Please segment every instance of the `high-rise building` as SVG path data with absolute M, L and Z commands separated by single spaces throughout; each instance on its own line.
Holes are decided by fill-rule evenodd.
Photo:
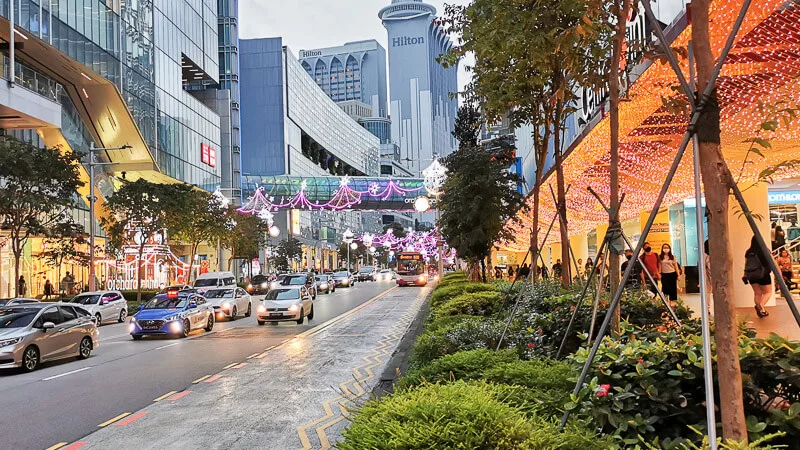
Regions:
M 231 94 L 228 111 L 220 111 L 221 118 L 225 123 L 225 116 L 224 112 L 228 112 L 227 126 L 222 126 L 222 140 L 226 143 L 230 140 L 230 152 L 223 152 L 223 157 L 230 155 L 229 161 L 222 160 L 223 189 L 230 189 L 230 198 L 241 198 L 241 144 L 239 78 L 239 60 L 238 11 L 238 0 L 218 0 L 219 67 L 220 90 L 226 90 Z M 229 138 L 225 138 L 226 133 L 229 133 Z
M 359 117 L 388 117 L 386 53 L 385 49 L 374 39 L 347 43 L 342 46 L 300 51 L 300 60 L 303 67 L 325 93 L 338 105 L 360 103 L 370 108 L 368 116 L 364 106 L 360 108 Z
M 457 144 L 452 132 L 458 105 L 457 100 L 450 95 L 458 91 L 457 66 L 446 68 L 437 61 L 438 57 L 448 51 L 452 45 L 444 28 L 436 21 L 436 8 L 419 0 L 392 0 L 391 4 L 380 11 L 379 16 L 388 32 L 389 59 L 391 138 L 400 148 L 402 160 L 407 161 L 411 171 L 418 175 L 428 165 L 435 155 L 445 156 L 455 149 Z

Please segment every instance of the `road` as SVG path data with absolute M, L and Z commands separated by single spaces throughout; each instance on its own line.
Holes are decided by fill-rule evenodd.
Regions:
M 101 326 L 100 331 L 100 346 L 87 361 L 71 359 L 46 365 L 38 371 L 28 374 L 15 370 L 0 371 L 0 434 L 5 438 L 2 447 L 18 449 L 45 449 L 59 442 L 73 442 L 98 429 L 99 425 L 126 412 L 139 410 L 149 405 L 156 399 L 174 391 L 180 392 L 207 375 L 216 373 L 232 363 L 242 361 L 339 316 L 393 287 L 393 283 L 359 283 L 351 289 L 339 289 L 331 295 L 320 295 L 315 302 L 315 320 L 298 325 L 293 322 L 272 326 L 258 326 L 254 317 L 218 322 L 211 333 L 193 332 L 188 339 L 154 338 L 133 342 L 127 332 L 127 323 Z

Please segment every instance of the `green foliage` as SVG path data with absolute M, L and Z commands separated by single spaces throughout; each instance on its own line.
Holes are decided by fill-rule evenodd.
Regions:
M 228 231 L 225 218 L 227 211 L 224 205 L 217 201 L 212 194 L 205 190 L 191 189 L 185 193 L 184 201 L 179 204 L 181 209 L 172 211 L 172 217 L 178 218 L 171 230 L 171 236 L 180 241 L 189 244 L 191 248 L 190 262 L 194 260 L 199 245 L 203 242 L 215 244 L 218 239 L 222 239 Z
M 517 409 L 502 403 L 502 399 L 508 392 L 507 388 L 478 383 L 455 382 L 443 385 L 426 385 L 414 390 L 400 392 L 382 399 L 370 401 L 361 408 L 343 434 L 343 440 L 337 447 L 342 450 L 383 449 L 443 449 L 447 448 L 516 450 L 521 449 L 573 449 L 578 450 L 607 449 L 608 442 L 598 439 L 589 432 L 571 427 L 563 433 L 559 432 L 555 424 L 541 419 L 527 418 Z
M 70 264 L 82 267 L 88 267 L 90 263 L 90 256 L 89 249 L 84 250 L 83 247 L 88 245 L 87 237 L 81 226 L 75 224 L 70 221 L 58 224 L 53 227 L 44 242 L 44 250 L 42 256 L 48 266 L 59 270 L 63 264 L 69 262 Z
M 434 383 L 442 381 L 459 380 L 471 380 L 483 378 L 485 372 L 499 364 L 518 361 L 518 357 L 515 352 L 506 350 L 497 351 L 486 349 L 477 349 L 479 350 L 462 351 L 436 359 L 429 364 L 409 372 L 400 382 L 398 389 L 404 389 L 427 382 Z
M 229 271 L 234 259 L 246 259 L 257 258 L 260 250 L 266 246 L 267 240 L 265 231 L 266 225 L 258 216 L 239 213 L 232 207 L 230 207 L 227 214 L 227 220 L 228 232 L 224 233 L 221 241 L 221 245 L 232 252 L 228 262 Z
M 290 269 L 291 265 L 291 261 L 294 261 L 301 257 L 303 252 L 300 241 L 290 236 L 288 239 L 280 242 L 277 249 L 277 256 L 275 259 L 275 264 L 279 270 L 285 271 Z
M 442 304 L 458 296 L 469 293 L 482 292 L 492 292 L 497 291 L 495 287 L 489 284 L 481 283 L 459 283 L 457 284 L 441 285 L 435 290 L 431 296 L 430 302 L 432 308 L 436 308 Z M 443 280 L 443 282 L 447 282 L 449 280 Z
M 463 294 L 451 299 L 445 303 L 437 307 L 434 313 L 437 317 L 442 316 L 470 315 L 477 316 L 489 316 L 499 311 L 506 304 L 505 297 L 502 293 L 490 291 Z
M 446 324 L 434 322 L 432 327 L 427 327 L 425 332 L 420 336 L 412 349 L 410 360 L 410 367 L 415 368 L 423 366 L 438 358 L 461 350 L 484 349 L 493 349 L 497 347 L 504 324 L 496 319 L 484 317 L 460 316 L 450 316 L 456 318 L 448 320 Z
M 454 273 L 448 274 L 441 278 L 438 284 L 437 289 L 449 286 L 455 284 L 463 283 L 468 282 L 467 275 L 463 272 L 456 272 Z

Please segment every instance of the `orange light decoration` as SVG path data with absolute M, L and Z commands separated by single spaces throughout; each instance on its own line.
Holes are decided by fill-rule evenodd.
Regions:
M 744 141 L 755 136 L 766 117 L 759 104 L 773 105 L 783 102 L 789 107 L 800 108 L 800 8 L 792 4 L 785 6 L 784 0 L 754 0 L 744 21 L 717 83 L 717 90 L 721 111 L 722 149 L 729 166 L 736 177 L 743 165 L 741 182 L 754 182 L 761 170 L 787 160 L 800 158 L 800 119 L 788 124 L 781 123 L 777 131 L 758 135 L 769 140 L 772 147 L 763 158 L 750 154 L 749 163 L 743 164 L 750 144 Z M 621 221 L 636 218 L 643 211 L 650 211 L 680 144 L 689 120 L 688 115 L 676 115 L 664 107 L 662 99 L 684 100 L 675 75 L 667 63 L 652 62 L 630 88 L 627 101 L 620 104 L 620 192 L 627 195 L 621 213 Z M 610 122 L 606 116 L 580 141 L 569 150 L 564 163 L 565 182 L 572 187 L 566 199 L 570 234 L 585 233 L 607 223 L 608 215 L 586 188 L 592 187 L 603 199 L 609 199 Z M 712 3 L 710 29 L 713 53 L 719 56 L 742 4 L 742 0 L 718 0 Z M 665 199 L 664 207 L 694 197 L 692 148 L 686 152 Z M 530 241 L 532 213 L 518 216 L 520 224 L 510 225 L 517 241 L 498 243 L 500 248 L 507 251 L 526 252 Z M 548 187 L 543 187 L 540 198 L 540 242 L 555 211 Z M 688 49 L 692 28 L 686 27 L 671 46 Z M 775 175 L 775 180 L 800 176 L 800 168 L 786 168 Z M 684 76 L 689 77 L 688 59 L 679 57 Z M 560 242 L 558 232 L 551 232 L 548 243 Z M 555 189 L 555 175 L 544 181 Z M 529 206 L 533 208 L 533 198 L 528 198 Z

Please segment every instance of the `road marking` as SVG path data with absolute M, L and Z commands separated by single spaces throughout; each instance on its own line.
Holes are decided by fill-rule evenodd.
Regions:
M 193 391 L 183 391 L 183 392 L 175 394 L 167 399 L 169 401 L 176 401 L 186 396 L 192 392 Z
M 68 444 L 68 442 L 63 442 L 59 443 L 47 448 L 46 450 L 56 450 L 61 448 Z
M 220 379 L 222 376 L 221 374 L 217 374 L 205 380 L 205 383 L 211 383 Z
M 224 367 L 223 366 L 223 370 L 226 370 L 231 368 L 237 365 L 239 363 L 232 363 L 228 365 Z
M 123 420 L 118 422 L 113 425 L 116 427 L 121 427 L 126 426 L 142 418 L 148 414 L 147 412 L 141 412 L 134 415 L 128 417 Z
M 211 375 L 206 375 L 192 382 L 193 384 L 197 384 L 211 377 Z
M 158 347 L 153 350 L 158 350 L 163 349 L 177 345 L 181 344 L 179 343 L 181 342 L 176 342 L 174 343 L 173 343 L 159 347 Z
M 109 420 L 98 425 L 98 427 L 102 428 L 107 426 L 113 423 L 130 415 L 132 414 L 130 412 L 126 412 Z
M 240 369 L 248 365 L 248 363 L 244 363 L 244 362 L 234 366 L 233 368 L 236 369 Z
M 88 366 L 83 368 L 71 371 L 57 375 L 46 378 L 45 378 L 41 381 L 47 381 L 63 377 L 69 375 L 81 372 L 93 368 L 90 366 Z
M 258 356 L 259 354 L 260 353 L 255 353 L 251 355 L 246 358 L 247 359 L 252 359 Z
M 153 402 L 158 402 L 165 399 L 166 398 L 171 396 L 177 392 L 178 391 L 170 391 L 170 392 L 159 397 L 153 400 Z
M 88 445 L 88 442 L 76 442 L 66 447 L 63 447 L 62 450 L 75 450 L 80 448 L 86 445 Z
M 106 341 L 115 339 L 123 337 L 130 337 L 130 334 L 128 333 L 124 334 L 114 336 L 108 337 L 107 337 L 103 339 L 100 339 L 100 342 L 104 342 Z

